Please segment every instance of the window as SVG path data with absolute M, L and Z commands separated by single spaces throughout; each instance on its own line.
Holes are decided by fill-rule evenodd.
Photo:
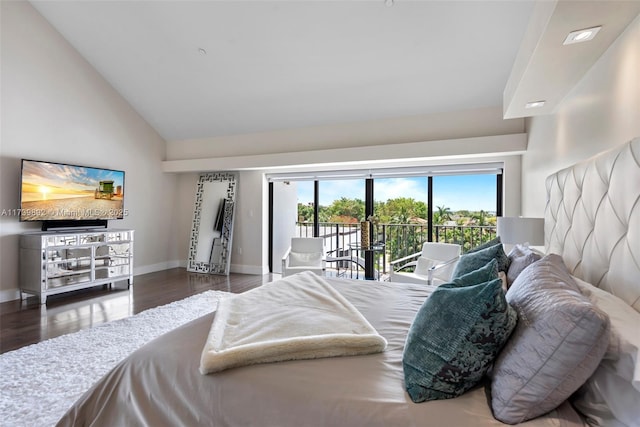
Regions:
M 497 209 L 497 189 L 498 185 L 496 175 L 482 174 L 439 176 L 433 177 L 433 224 L 432 241 L 463 243 L 463 253 L 481 243 L 489 240 L 495 236 L 495 232 Z
M 298 174 L 276 174 L 267 176 L 271 182 L 290 181 L 297 183 L 298 193 L 298 222 L 296 235 L 325 237 L 325 247 L 336 254 L 357 241 L 359 222 L 365 220 L 366 212 L 373 213 L 377 223 L 374 240 L 386 242 L 385 256 L 389 259 L 395 259 L 419 251 L 425 241 L 455 242 L 463 245 L 463 252 L 494 237 L 496 216 L 501 215 L 502 195 L 502 163 L 455 165 L 407 168 L 324 172 L 313 172 Z M 274 206 L 274 216 L 279 208 Z

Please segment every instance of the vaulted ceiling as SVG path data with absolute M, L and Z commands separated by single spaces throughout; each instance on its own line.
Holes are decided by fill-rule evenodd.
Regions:
M 31 3 L 168 142 L 183 140 L 459 111 L 485 107 L 503 107 L 503 93 L 511 74 L 517 89 L 537 60 L 550 61 L 536 47 L 548 28 L 537 34 L 527 25 L 538 12 L 534 1 L 411 1 L 405 0 L 321 1 L 32 1 Z M 521 46 L 528 41 L 533 44 L 523 57 Z M 523 68 L 513 76 L 515 62 L 520 62 Z M 555 14 L 556 25 L 562 26 L 565 20 Z M 572 26 L 594 19 L 583 17 Z M 511 94 L 527 98 L 529 94 Z

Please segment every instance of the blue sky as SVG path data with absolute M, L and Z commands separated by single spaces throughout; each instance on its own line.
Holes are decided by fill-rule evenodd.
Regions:
M 495 211 L 496 195 L 496 175 L 472 175 L 438 176 L 434 177 L 434 206 L 445 206 L 454 211 L 459 210 L 476 210 Z M 374 190 L 376 201 L 382 201 L 399 197 L 409 197 L 426 202 L 427 194 L 427 181 L 426 177 L 378 179 L 374 180 Z M 331 204 L 333 200 L 343 197 L 364 199 L 364 180 L 329 180 L 320 182 L 320 205 L 326 206 Z M 309 203 L 313 201 L 313 181 L 308 181 L 297 182 L 298 190 L 298 203 Z

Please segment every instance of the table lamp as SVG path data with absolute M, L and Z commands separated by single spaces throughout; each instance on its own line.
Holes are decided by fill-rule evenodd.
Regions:
M 507 217 L 497 217 L 497 234 L 500 238 L 502 243 L 511 247 L 517 244 L 527 244 L 530 246 L 544 246 L 544 218 Z

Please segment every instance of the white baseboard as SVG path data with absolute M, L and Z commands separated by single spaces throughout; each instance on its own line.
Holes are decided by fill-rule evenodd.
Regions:
M 0 292 L 0 303 L 9 301 L 18 300 L 20 297 L 19 289 L 17 287 L 16 289 L 2 290 Z
M 231 263 L 230 270 L 231 273 L 245 274 L 256 275 L 262 275 L 270 273 L 267 266 L 244 265 L 232 264 Z
M 150 265 L 138 266 L 139 267 L 134 266 L 134 276 L 165 270 L 180 267 L 181 262 L 177 260 L 172 260 L 174 261 L 169 261 Z

